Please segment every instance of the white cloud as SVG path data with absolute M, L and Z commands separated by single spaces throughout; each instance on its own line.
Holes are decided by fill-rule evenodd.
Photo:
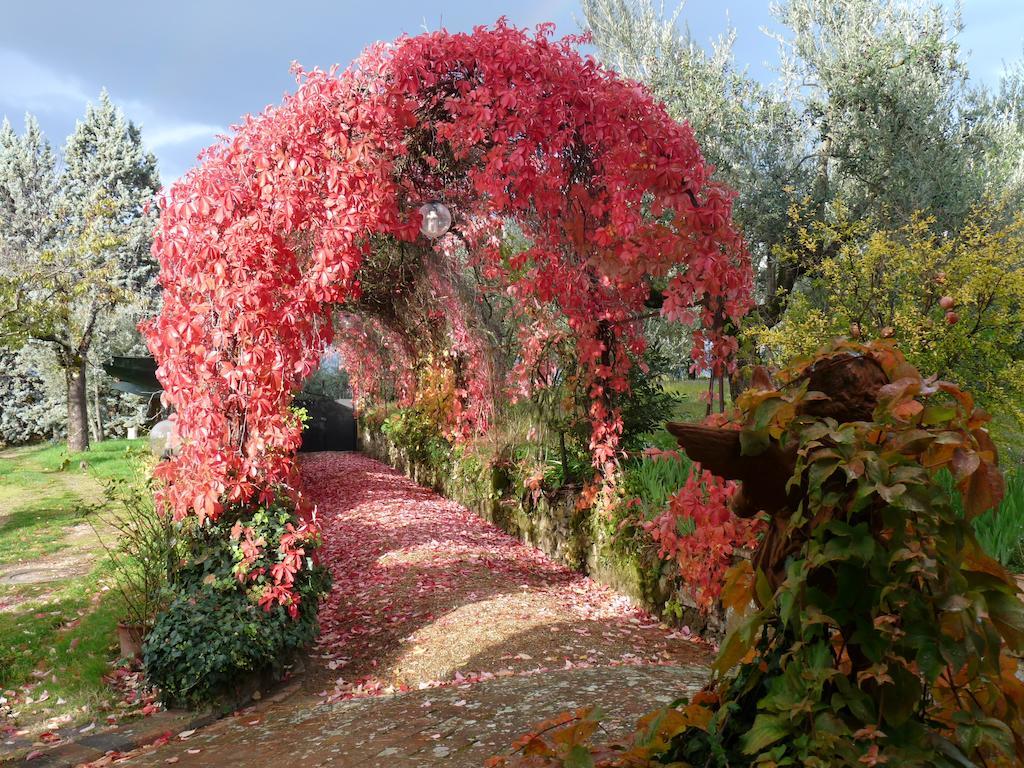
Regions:
M 181 120 L 167 115 L 145 101 L 116 99 L 116 94 L 112 94 L 112 98 L 136 124 L 140 126 L 144 143 L 149 150 L 153 151 L 182 144 L 196 143 L 209 144 L 213 142 L 217 134 L 225 132 L 222 126 L 195 121 Z
M 54 71 L 33 61 L 28 57 L 16 51 L 0 48 L 0 104 L 23 111 L 43 113 L 78 108 L 89 98 L 87 89 L 77 78 Z
M 223 133 L 223 129 L 219 126 L 197 123 L 182 123 L 173 125 L 167 124 L 156 130 L 149 130 L 144 133 L 144 139 L 149 149 L 154 151 L 160 148 L 193 141 L 200 139 L 207 139 L 208 143 L 212 143 L 216 134 Z
M 16 119 L 26 112 L 32 112 L 41 118 L 45 128 L 49 118 L 71 125 L 84 114 L 86 103 L 96 100 L 104 83 L 86 83 L 74 76 L 46 66 L 17 51 L 0 47 L 0 115 L 5 113 Z M 217 135 L 225 132 L 224 127 L 210 123 L 179 118 L 168 114 L 153 103 L 144 100 L 119 98 L 118 92 L 110 96 L 141 129 L 144 146 L 161 157 L 161 174 L 165 182 L 171 182 L 181 174 L 199 149 L 214 142 Z M 60 145 L 62 137 L 54 137 Z

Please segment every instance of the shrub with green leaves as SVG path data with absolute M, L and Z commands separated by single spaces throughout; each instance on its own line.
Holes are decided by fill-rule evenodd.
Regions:
M 714 664 L 715 680 L 691 702 L 682 701 L 641 721 L 632 740 L 589 750 L 578 717 L 558 732 L 533 737 L 523 761 L 495 761 L 493 765 L 553 766 L 574 764 L 606 767 L 670 765 L 709 768 L 800 766 L 859 768 L 874 765 L 928 768 L 1019 766 L 1024 758 L 1024 685 L 1016 674 L 1024 649 L 1024 607 L 1015 578 L 981 548 L 972 522 L 1002 501 L 1003 485 L 985 413 L 955 384 L 921 376 L 890 343 L 840 343 L 780 373 L 782 384 L 753 386 L 739 398 L 734 429 L 702 434 L 707 459 L 723 477 L 737 477 L 739 467 L 754 511 L 772 503 L 772 522 L 753 559 L 736 564 L 727 577 L 721 601 L 738 614 Z M 831 397 L 809 386 L 817 371 L 841 371 Z M 950 472 L 963 505 L 959 510 L 936 475 Z M 685 433 L 688 451 L 697 444 L 692 430 Z M 841 383 L 863 382 L 863 390 Z
M 208 520 L 189 537 L 189 553 L 176 573 L 168 609 L 160 614 L 144 645 L 144 662 L 149 681 L 160 689 L 164 702 L 194 706 L 232 698 L 238 689 L 259 675 L 276 675 L 294 653 L 316 638 L 318 602 L 329 588 L 329 573 L 312 559 L 317 542 L 308 538 L 304 543 L 305 562 L 295 576 L 294 593 L 299 597 L 294 616 L 281 604 L 260 605 L 260 598 L 269 585 L 246 576 L 251 573 L 270 572 L 278 557 L 278 546 L 289 525 L 297 529 L 301 525 L 290 503 L 282 500 L 254 509 L 239 507 L 228 510 L 214 522 Z M 256 561 L 244 550 L 242 538 L 230 533 L 236 526 L 247 526 L 261 545 Z
M 661 431 L 664 421 L 672 416 L 681 402 L 681 398 L 665 386 L 673 370 L 673 364 L 656 339 L 635 361 L 629 372 L 629 388 L 626 393 L 616 398 L 616 404 L 621 410 L 623 424 L 622 447 L 629 452 L 636 452 L 646 447 L 653 433 Z
M 437 424 L 428 414 L 415 406 L 398 410 L 388 416 L 383 422 L 381 429 L 385 436 L 396 446 L 405 451 L 410 461 L 427 463 L 433 466 L 440 466 L 450 460 L 451 444 L 443 436 Z
M 1000 502 L 1003 487 L 984 413 L 954 384 L 923 378 L 892 346 L 846 344 L 815 357 L 820 368 L 860 354 L 876 362 L 891 383 L 881 388 L 871 421 L 842 421 L 800 415 L 818 393 L 808 392 L 806 366 L 798 366 L 782 375 L 789 387 L 748 392 L 740 400 L 745 456 L 758 455 L 771 438 L 795 451 L 794 485 L 801 487 L 799 503 L 776 531 L 791 548 L 780 584 L 773 588 L 770 573 L 735 574 L 722 600 L 738 609 L 756 603 L 725 641 L 714 668 L 721 676 L 717 707 L 701 729 L 685 728 L 666 755 L 689 765 L 828 765 L 979 766 L 1016 765 L 1024 754 L 1024 687 L 1015 677 L 1013 655 L 1024 651 L 1024 611 L 1014 579 L 979 546 L 971 521 Z M 949 471 L 963 504 L 959 511 L 935 474 Z
M 167 607 L 168 589 L 179 554 L 181 525 L 169 515 L 162 515 L 155 504 L 148 463 L 152 457 L 140 449 L 130 450 L 126 454 L 135 471 L 129 478 L 112 478 L 104 483 L 104 501 L 94 506 L 95 517 L 90 517 L 89 522 L 107 553 L 122 607 L 121 621 L 147 630 L 151 628 L 158 613 Z M 101 532 L 102 526 L 116 531 L 116 540 L 108 544 Z

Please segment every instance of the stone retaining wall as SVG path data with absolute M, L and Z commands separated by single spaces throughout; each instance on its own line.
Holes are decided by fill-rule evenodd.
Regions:
M 676 589 L 674 567 L 654 557 L 643 563 L 616 555 L 610 544 L 591 523 L 589 509 L 576 510 L 577 492 L 564 490 L 534 500 L 527 494 L 518 495 L 506 476 L 498 470 L 486 470 L 481 476 L 465 477 L 454 471 L 441 471 L 424 463 L 411 460 L 406 452 L 391 442 L 380 430 L 359 425 L 359 443 L 361 452 L 398 469 L 414 480 L 461 504 L 516 538 L 541 550 L 551 558 L 631 597 L 670 623 L 689 626 L 692 630 L 714 639 L 724 636 L 727 621 L 724 612 L 714 611 L 708 616 L 699 611 L 685 590 Z

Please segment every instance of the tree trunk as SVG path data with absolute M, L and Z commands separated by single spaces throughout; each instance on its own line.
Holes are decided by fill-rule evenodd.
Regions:
M 95 438 L 96 442 L 102 442 L 105 438 L 105 428 L 103 418 L 103 413 L 99 388 L 99 381 L 98 377 L 93 377 L 93 381 L 95 413 Z
M 151 396 L 147 404 L 147 410 L 143 426 L 149 429 L 161 420 L 162 411 L 160 398 L 159 394 Z
M 73 453 L 87 450 L 89 446 L 89 440 L 85 359 L 79 358 L 65 367 L 65 375 L 67 387 L 68 422 L 67 427 L 67 447 L 69 452 Z

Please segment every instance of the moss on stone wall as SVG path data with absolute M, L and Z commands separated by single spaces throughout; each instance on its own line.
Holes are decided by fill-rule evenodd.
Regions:
M 361 425 L 359 443 L 363 452 L 398 469 L 414 480 L 461 504 L 516 538 L 538 548 L 557 561 L 629 596 L 670 623 L 687 626 L 708 636 L 721 636 L 725 626 L 724 615 L 714 612 L 710 616 L 702 615 L 684 592 L 679 590 L 673 564 L 658 559 L 652 548 L 617 545 L 605 522 L 596 519 L 597 513 L 589 509 L 577 509 L 578 488 L 567 487 L 535 498 L 515 485 L 507 468 L 499 464 L 487 464 L 474 455 L 462 453 L 457 449 L 438 467 L 420 458 L 413 459 L 408 452 L 397 446 L 377 427 Z

